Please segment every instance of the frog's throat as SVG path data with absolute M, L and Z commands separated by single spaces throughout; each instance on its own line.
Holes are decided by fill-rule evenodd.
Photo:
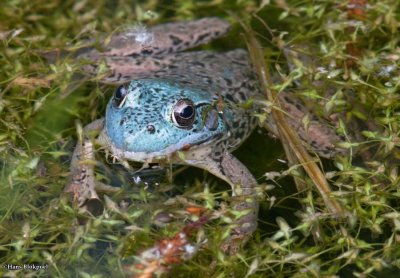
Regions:
M 126 160 L 147 163 L 155 163 L 163 161 L 170 161 L 171 159 L 175 161 L 184 160 L 184 157 L 179 158 L 179 153 L 185 154 L 186 153 L 190 153 L 201 152 L 201 149 L 210 150 L 210 145 L 215 144 L 223 138 L 222 134 L 217 134 L 212 137 L 200 142 L 198 142 L 195 144 L 176 144 L 168 147 L 160 151 L 154 152 L 135 152 L 131 151 L 123 150 L 115 146 L 111 141 L 112 140 L 108 140 L 107 144 L 111 150 L 113 156 L 120 160 Z

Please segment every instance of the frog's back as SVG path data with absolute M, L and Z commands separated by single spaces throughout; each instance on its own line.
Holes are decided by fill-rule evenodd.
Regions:
M 198 86 L 207 88 L 212 87 L 218 87 L 222 91 L 214 93 L 222 94 L 235 102 L 242 102 L 252 96 L 256 96 L 261 93 L 256 86 L 257 80 L 250 64 L 248 54 L 244 49 L 236 49 L 228 52 L 219 52 L 203 51 L 183 52 L 159 56 L 125 57 L 107 57 L 106 61 L 112 72 L 103 82 L 114 84 L 123 84 L 133 80 L 155 78 L 160 78 L 180 81 Z M 237 89 L 242 87 L 242 91 Z

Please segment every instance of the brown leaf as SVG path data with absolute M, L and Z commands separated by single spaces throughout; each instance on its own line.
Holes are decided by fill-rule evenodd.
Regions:
M 16 85 L 28 88 L 34 88 L 39 87 L 46 88 L 50 88 L 50 81 L 45 79 L 37 78 L 32 78 L 20 77 L 16 77 L 12 82 L 13 85 Z

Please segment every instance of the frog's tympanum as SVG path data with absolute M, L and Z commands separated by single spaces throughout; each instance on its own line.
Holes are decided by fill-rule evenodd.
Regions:
M 71 167 L 72 178 L 67 190 L 73 193 L 80 206 L 96 197 L 93 163 L 84 163 L 94 158 L 93 143 L 88 135 L 94 131 L 99 131 L 97 141 L 113 155 L 119 162 L 136 161 L 147 163 L 163 162 L 189 165 L 204 169 L 230 184 L 232 188 L 232 207 L 243 213 L 232 228 L 232 238 L 245 239 L 256 229 L 257 221 L 256 180 L 244 165 L 231 154 L 249 135 L 257 124 L 256 112 L 258 108 L 249 104 L 252 100 L 263 97 L 259 88 L 246 51 L 241 49 L 224 52 L 201 51 L 183 52 L 181 51 L 206 43 L 212 39 L 226 34 L 230 26 L 226 21 L 216 18 L 206 18 L 198 20 L 161 25 L 148 29 L 140 27 L 114 35 L 101 51 L 94 49 L 86 50 L 77 57 L 88 62 L 84 69 L 90 73 L 96 72 L 98 63 L 105 62 L 112 73 L 103 79 L 104 83 L 119 84 L 108 104 L 105 117 L 90 124 L 85 128 L 83 141 L 78 144 L 75 150 Z M 288 108 L 299 121 L 299 107 L 289 101 Z

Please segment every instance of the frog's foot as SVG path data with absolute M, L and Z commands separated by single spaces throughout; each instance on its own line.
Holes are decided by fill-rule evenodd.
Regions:
M 84 128 L 81 135 L 81 139 L 77 144 L 72 157 L 71 166 L 71 175 L 69 184 L 66 186 L 65 191 L 71 193 L 74 200 L 82 210 L 91 212 L 94 215 L 100 215 L 103 211 L 103 206 L 96 191 L 97 182 L 95 178 L 94 169 L 95 162 L 93 137 L 91 137 L 91 133 L 98 132 L 102 130 L 104 123 L 104 119 L 99 119 L 88 125 Z
M 235 235 L 230 235 L 223 243 L 221 247 L 221 249 L 224 253 L 232 256 L 238 253 L 250 238 L 251 234 L 245 235 L 247 234 L 233 234 Z
M 205 169 L 213 174 L 229 183 L 233 189 L 231 203 L 232 210 L 235 215 L 235 220 L 232 224 L 232 229 L 231 234 L 227 240 L 223 243 L 222 249 L 227 253 L 232 255 L 238 252 L 240 249 L 247 241 L 255 230 L 257 226 L 258 204 L 256 194 L 257 181 L 243 164 L 227 151 L 222 150 L 220 151 L 216 151 L 209 157 L 203 157 L 203 160 L 199 161 L 191 160 L 186 160 L 186 163 L 201 168 Z
M 106 193 L 115 193 L 121 189 L 103 183 L 95 179 L 94 170 L 93 164 L 86 164 L 82 163 L 79 167 L 75 169 L 70 178 L 70 182 L 65 189 L 65 191 L 71 193 L 73 197 L 74 202 L 78 204 L 81 212 L 88 211 L 95 216 L 101 215 L 104 208 L 102 203 L 97 193 L 97 192 Z
M 88 211 L 96 216 L 102 214 L 103 210 L 103 206 L 98 195 L 96 191 L 96 183 L 92 167 L 87 165 L 82 165 L 72 174 L 70 182 L 65 189 L 65 191 L 71 193 L 73 197 L 74 202 L 78 204 L 80 210 L 84 211 Z
M 232 212 L 236 220 L 232 223 L 230 235 L 224 242 L 222 246 L 222 250 L 227 254 L 233 255 L 239 252 L 240 250 L 246 243 L 257 228 L 258 204 L 255 194 L 245 195 L 240 194 L 241 190 L 239 186 L 235 186 L 236 195 L 231 197 L 231 202 Z
M 250 238 L 257 227 L 257 222 L 258 204 L 254 196 L 248 195 L 249 196 L 232 197 L 231 202 L 232 208 L 233 206 L 234 213 L 238 213 L 238 216 L 234 222 L 232 228 L 230 235 L 224 242 L 222 245 L 222 249 L 226 254 L 233 255 L 239 252 L 240 250 L 246 243 Z

